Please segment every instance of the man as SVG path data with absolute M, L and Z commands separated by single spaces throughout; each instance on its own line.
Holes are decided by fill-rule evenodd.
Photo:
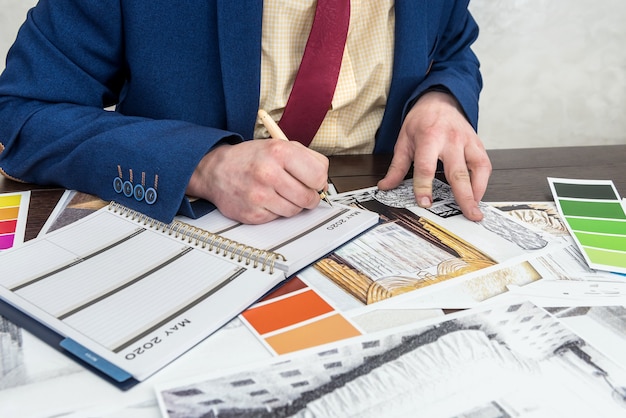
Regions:
M 492 166 L 476 133 L 480 84 L 479 63 L 470 48 L 479 31 L 467 9 L 467 2 L 407 0 L 367 2 L 353 1 L 350 7 L 350 29 L 332 105 L 310 146 L 278 140 L 248 141 L 265 135 L 255 115 L 261 106 L 279 121 L 287 100 L 315 11 L 316 1 L 182 1 L 41 0 L 30 13 L 7 57 L 6 69 L 0 78 L 0 169 L 5 176 L 27 182 L 60 185 L 116 201 L 158 219 L 169 222 L 177 212 L 194 218 L 217 206 L 223 214 L 246 223 L 263 223 L 281 216 L 290 216 L 319 204 L 318 191 L 326 187 L 328 160 L 323 154 L 328 140 L 335 145 L 328 153 L 395 152 L 389 171 L 378 187 L 385 189 L 396 187 L 414 163 L 414 189 L 419 205 L 428 207 L 432 199 L 431 185 L 438 159 L 442 161 L 459 206 L 470 220 L 482 219 L 477 204 L 484 194 Z M 281 41 L 297 45 L 280 61 Z M 342 103 L 341 93 L 353 80 L 353 90 Z M 362 70 L 376 75 L 377 83 L 360 76 Z M 355 142 L 354 147 L 341 148 L 343 143 Z

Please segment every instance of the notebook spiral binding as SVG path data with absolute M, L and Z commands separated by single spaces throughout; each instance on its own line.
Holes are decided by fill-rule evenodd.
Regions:
M 160 231 L 195 246 L 217 254 L 221 253 L 224 257 L 229 256 L 232 261 L 236 258 L 238 263 L 244 262 L 246 266 L 252 264 L 253 269 L 261 266 L 261 271 L 265 271 L 268 267 L 270 274 L 273 274 L 275 264 L 278 259 L 287 260 L 282 254 L 270 251 L 258 249 L 205 230 L 184 222 L 176 220 L 168 224 L 154 219 L 137 211 L 130 209 L 119 203 L 113 201 L 109 204 L 108 209 L 131 220 L 156 231 Z

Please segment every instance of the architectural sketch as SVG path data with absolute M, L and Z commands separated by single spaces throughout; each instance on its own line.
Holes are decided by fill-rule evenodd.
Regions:
M 569 233 L 565 224 L 561 219 L 553 202 L 535 202 L 533 203 L 490 203 L 490 205 L 522 222 L 532 225 L 556 237 L 570 237 Z
M 527 228 L 524 228 L 523 224 L 514 222 L 509 217 L 496 216 L 493 211 L 488 210 L 487 204 L 481 202 L 479 205 L 484 215 L 484 219 L 478 223 L 490 231 L 515 244 L 524 249 L 534 250 L 545 247 L 548 243 L 540 235 Z M 454 196 L 449 185 L 437 179 L 433 179 L 433 205 L 428 211 L 442 218 L 462 215 L 461 210 L 454 200 Z M 372 195 L 376 200 L 388 206 L 398 208 L 407 208 L 417 206 L 413 192 L 411 180 L 406 180 L 398 188 L 387 191 L 377 191 Z
M 58 353 L 49 346 L 4 317 L 0 315 L 0 390 L 18 387 L 79 372 L 83 370 L 80 365 Z
M 383 332 L 366 336 L 246 368 L 228 375 L 221 375 L 174 385 L 158 390 L 162 411 L 167 417 L 251 416 L 294 416 L 305 417 L 340 416 L 405 416 L 419 412 L 422 417 L 489 417 L 494 410 L 502 412 L 496 416 L 516 417 L 534 413 L 538 416 L 613 416 L 626 413 L 622 400 L 625 392 L 626 372 L 560 323 L 546 311 L 528 303 L 467 311 L 452 319 L 444 319 L 430 325 Z
M 494 266 L 508 257 L 543 249 L 549 244 L 543 236 L 519 222 L 481 203 L 485 217 L 480 223 L 463 222 L 461 213 L 453 199 L 451 188 L 439 180 L 433 182 L 433 207 L 418 214 L 410 179 L 394 190 L 382 191 L 372 188 L 332 197 L 343 203 L 357 206 L 380 213 L 382 223 L 314 264 L 315 268 L 362 304 L 372 304 L 392 297 L 436 284 Z M 528 283 L 540 278 L 536 271 L 524 268 L 516 271 L 518 275 L 515 279 L 518 283 Z M 483 248 L 478 244 L 490 243 L 490 247 Z M 428 218 L 420 214 L 429 212 Z
M 514 222 L 512 218 L 501 216 L 496 216 L 493 211 L 487 210 L 487 204 L 481 202 L 479 206 L 483 211 L 484 217 L 479 223 L 487 229 L 505 239 L 516 244 L 521 248 L 529 250 L 537 250 L 545 247 L 548 243 L 541 235 L 525 227 L 520 223 Z
M 0 315 L 0 390 L 8 386 L 10 382 L 23 380 L 24 371 L 22 366 L 23 364 L 22 341 L 22 330 L 17 326 Z

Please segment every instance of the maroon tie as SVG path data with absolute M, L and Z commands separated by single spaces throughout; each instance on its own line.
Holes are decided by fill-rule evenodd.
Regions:
M 318 0 L 312 27 L 294 84 L 279 125 L 289 139 L 298 141 L 308 146 L 314 137 L 331 105 L 339 73 L 349 26 L 350 12 L 350 0 Z

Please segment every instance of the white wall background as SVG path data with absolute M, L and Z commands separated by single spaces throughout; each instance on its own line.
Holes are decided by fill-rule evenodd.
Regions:
M 481 28 L 481 35 L 474 48 L 481 61 L 484 80 L 479 127 L 479 133 L 488 149 L 603 144 L 626 144 L 626 0 L 472 0 L 470 8 Z M 4 68 L 4 58 L 28 9 L 35 4 L 36 0 L 0 0 L 0 70 Z
M 481 34 L 474 49 L 481 61 L 484 85 L 481 101 L 479 133 L 487 148 L 508 148 L 600 144 L 626 144 L 626 0 L 472 0 L 469 7 L 481 28 Z

